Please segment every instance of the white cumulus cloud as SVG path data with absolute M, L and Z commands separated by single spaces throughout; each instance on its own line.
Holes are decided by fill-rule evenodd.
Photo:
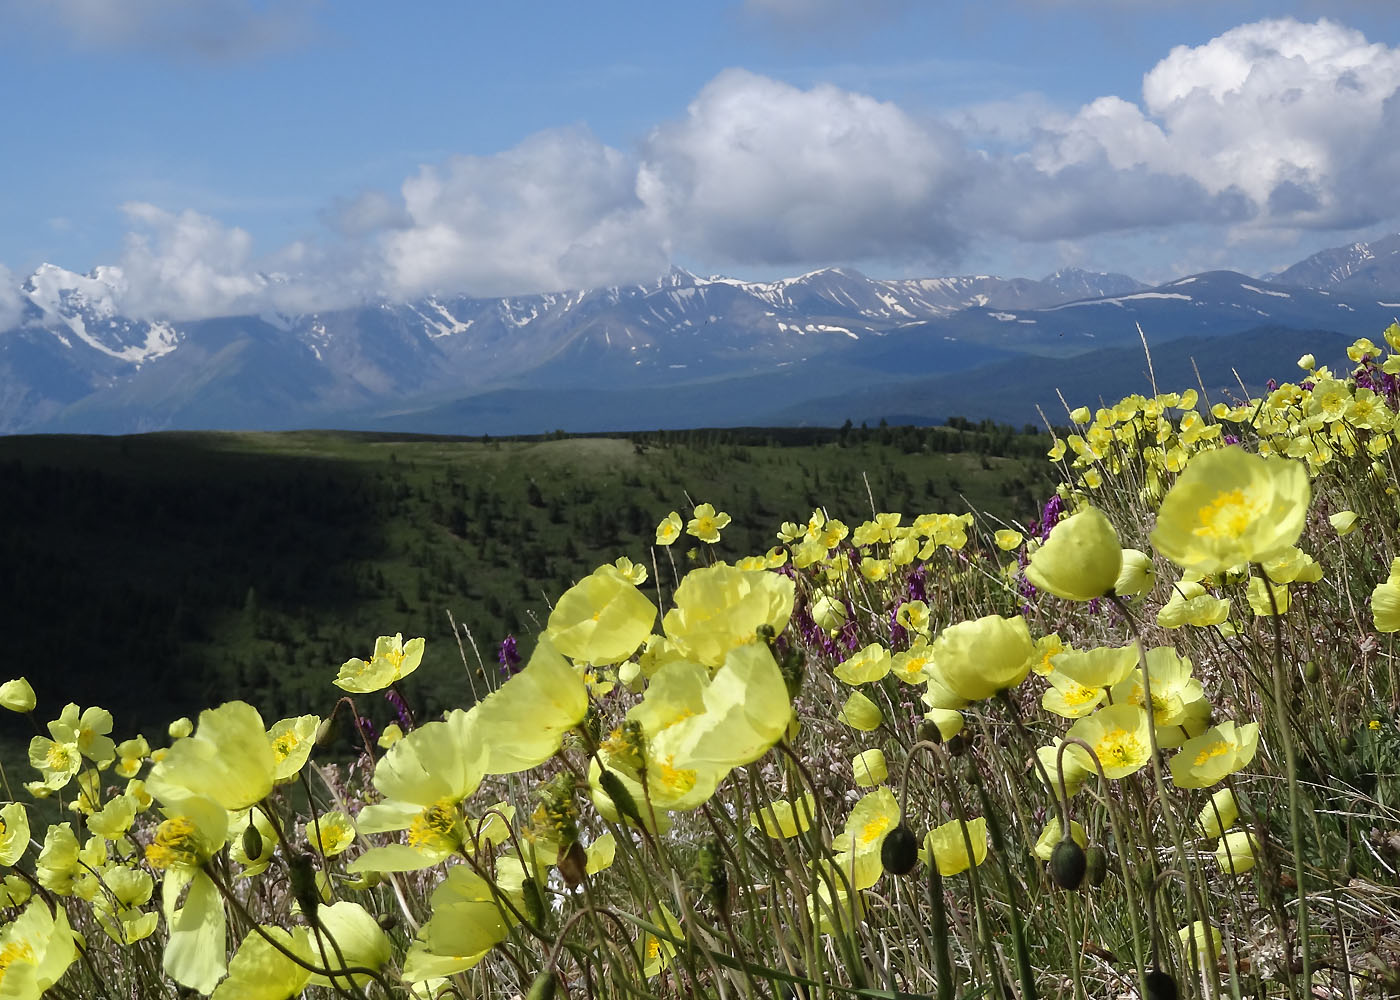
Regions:
M 1391 192 L 1399 179 L 1393 129 L 1400 114 L 1400 50 L 1367 41 L 1362 33 L 1324 19 L 1311 24 L 1285 18 L 1242 25 L 1196 47 L 1178 46 L 1145 75 L 1140 106 L 1117 97 L 1101 97 L 1037 138 L 1029 162 L 1050 184 L 1065 172 L 1104 164 L 1120 176 L 1141 175 L 1144 207 L 1153 200 L 1156 180 L 1165 177 L 1199 188 L 1192 217 L 1211 217 L 1220 206 L 1228 206 L 1222 220 L 1246 206 L 1255 226 L 1289 226 L 1327 229 L 1375 222 L 1393 213 Z
M 950 201 L 966 178 L 967 160 L 956 136 L 933 123 L 918 121 L 893 104 L 824 84 L 806 90 L 743 70 L 727 70 L 709 83 L 690 105 L 684 118 L 658 127 L 645 142 L 636 189 L 679 247 L 732 262 L 772 264 L 845 260 L 896 254 L 948 255 L 961 239 L 947 215 Z
M 508 151 L 489 156 L 458 156 L 438 166 L 425 166 L 401 186 L 406 222 L 379 237 L 388 293 L 407 296 L 427 291 L 467 291 L 479 295 L 506 295 L 652 278 L 667 267 L 667 251 L 646 207 L 637 196 L 635 163 L 623 153 L 602 143 L 583 128 L 539 132 Z

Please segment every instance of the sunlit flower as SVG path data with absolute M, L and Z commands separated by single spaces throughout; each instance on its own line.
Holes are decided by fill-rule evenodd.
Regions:
M 405 643 L 401 633 L 393 636 L 378 636 L 371 658 L 368 662 L 355 657 L 344 663 L 333 683 L 350 693 L 367 693 L 377 691 L 387 687 L 416 670 L 421 662 L 424 651 L 424 639 L 416 638 Z
M 548 619 L 547 632 L 555 650 L 577 661 L 601 665 L 618 663 L 632 655 L 651 633 L 657 616 L 657 607 L 614 565 L 603 565 L 565 592 L 558 600 Z
M 716 511 L 712 504 L 702 503 L 694 509 L 694 516 L 686 525 L 686 532 L 704 542 L 711 544 L 717 543 L 720 538 L 720 531 L 730 523 L 730 516 L 726 513 Z
M 852 763 L 855 784 L 859 787 L 872 787 L 880 784 L 888 778 L 887 762 L 883 751 L 877 748 L 864 751 L 854 756 Z
M 950 821 L 930 830 L 924 839 L 921 857 L 925 864 L 935 864 L 940 875 L 947 876 L 959 874 L 971 867 L 981 865 L 985 859 L 989 842 L 986 817 L 977 817 L 964 824 L 959 820 Z M 972 848 L 969 855 L 969 840 Z
M 1215 857 L 1224 873 L 1238 875 L 1246 873 L 1255 867 L 1258 842 L 1250 832 L 1242 830 L 1227 832 L 1221 839 L 1215 852 Z
M 768 836 L 774 838 L 791 838 L 809 829 L 815 816 L 813 794 L 809 792 L 791 802 L 783 800 L 764 803 L 750 818 L 750 826 L 761 830 Z
M 1111 592 L 1118 578 L 1122 563 L 1122 551 L 1116 530 L 1099 508 L 1090 506 L 1056 524 L 1046 541 L 1031 555 L 1025 574 L 1028 581 L 1039 589 L 1068 600 L 1086 601 L 1101 597 Z
M 992 697 L 1000 691 L 1014 687 L 1026 677 L 1030 668 L 1030 657 L 1034 647 L 1024 620 L 1020 615 L 1009 619 L 993 615 L 959 623 L 944 629 L 933 644 L 933 674 L 958 697 L 973 701 Z
M 1202 788 L 1212 786 L 1228 775 L 1242 769 L 1251 762 L 1257 750 L 1259 725 L 1255 723 L 1238 726 L 1231 720 L 1211 728 L 1201 735 L 1185 742 L 1170 762 L 1173 783 L 1182 788 Z
M 1252 455 L 1235 446 L 1195 455 L 1162 502 L 1151 538 L 1154 546 L 1179 567 L 1212 574 L 1246 562 L 1262 562 L 1295 543 L 1302 531 L 1311 493 L 1306 467 L 1296 462 Z
M 838 721 L 859 731 L 873 731 L 883 722 L 883 714 L 878 705 L 859 691 L 853 691 L 844 704 L 837 717 Z
M 1056 846 L 1064 837 L 1058 816 L 1051 818 L 1040 834 L 1033 849 L 1036 856 L 1042 860 L 1049 862 Z M 1072 840 L 1082 848 L 1088 847 L 1088 839 L 1086 831 L 1078 821 L 1070 821 L 1070 833 Z
M 879 643 L 871 643 L 845 660 L 836 667 L 833 672 L 838 679 L 850 685 L 857 685 L 880 680 L 890 672 L 892 665 L 892 658 L 889 650 Z
M 669 546 L 679 538 L 683 529 L 684 523 L 678 512 L 672 511 L 658 523 L 655 533 L 655 544 Z
M 32 687 L 24 676 L 0 684 L 0 706 L 10 711 L 18 713 L 25 713 L 33 710 L 36 704 L 36 697 Z
M 1076 722 L 1068 731 L 1068 737 L 1080 739 L 1093 748 L 1107 778 L 1116 779 L 1133 773 L 1147 764 L 1151 756 L 1150 716 L 1141 706 L 1132 704 L 1110 706 Z
M 663 627 L 667 637 L 686 655 L 712 668 L 718 668 L 730 650 L 753 641 L 759 626 L 766 626 L 781 634 L 792 613 L 796 588 L 790 578 L 768 571 L 748 572 L 723 564 L 716 565 L 693 570 L 686 575 L 672 596 L 673 606 L 663 618 Z

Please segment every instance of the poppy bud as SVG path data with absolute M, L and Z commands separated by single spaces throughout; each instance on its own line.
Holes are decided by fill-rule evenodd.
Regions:
M 1091 887 L 1098 887 L 1104 882 L 1107 874 L 1107 854 L 1103 849 L 1096 846 L 1090 846 L 1085 852 L 1085 878 Z
M 1058 887 L 1068 890 L 1078 889 L 1084 880 L 1087 864 L 1085 851 L 1069 836 L 1065 836 L 1054 848 L 1050 861 L 1050 871 L 1053 880 Z
M 336 715 L 332 714 L 318 724 L 314 737 L 314 747 L 318 749 L 324 749 L 332 745 L 337 740 L 339 733 L 339 726 Z
M 551 1000 L 555 996 L 558 983 L 557 975 L 550 969 L 539 973 L 533 981 L 527 994 L 527 1000 Z
M 718 842 L 712 839 L 701 848 L 697 857 L 696 872 L 704 899 L 716 909 L 722 912 L 727 911 L 729 899 L 729 882 Z
M 1315 660 L 1310 660 L 1306 662 L 1304 669 L 1304 677 L 1307 682 L 1312 683 L 1316 683 L 1321 679 L 1322 673 L 1321 669 Z
M 526 878 L 522 884 L 522 897 L 524 911 L 530 925 L 538 929 L 544 926 L 545 910 L 542 891 L 537 881 L 533 878 Z
M 1160 969 L 1154 968 L 1145 975 L 1146 989 L 1144 1000 L 1179 1000 L 1179 990 L 1173 977 Z
M 243 832 L 241 844 L 245 857 L 251 862 L 261 856 L 263 843 L 261 835 L 250 817 L 248 825 Z
M 635 822 L 639 826 L 643 826 L 643 820 L 633 797 L 621 780 L 614 772 L 605 768 L 600 771 L 599 778 L 599 785 L 612 801 L 615 808 L 620 815 Z
M 316 927 L 318 910 L 321 901 L 312 856 L 305 852 L 300 852 L 292 855 L 288 860 L 288 872 L 292 893 L 308 922 Z
M 896 876 L 906 875 L 914 869 L 918 862 L 918 839 L 908 825 L 902 822 L 886 835 L 881 845 L 881 859 L 884 870 Z
M 918 741 L 938 744 L 943 742 L 942 735 L 938 726 L 933 722 L 929 720 L 925 720 L 919 724 L 916 733 Z

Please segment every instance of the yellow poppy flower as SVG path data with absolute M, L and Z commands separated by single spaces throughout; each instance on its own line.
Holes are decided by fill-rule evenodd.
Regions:
M 1147 764 L 1151 755 L 1151 736 L 1148 729 L 1151 723 L 1148 713 L 1139 705 L 1126 704 L 1110 706 L 1076 722 L 1068 731 L 1067 737 L 1080 739 L 1092 747 L 1108 779 L 1117 779 L 1133 773 Z
M 919 855 L 925 864 L 934 863 L 940 875 L 947 876 L 956 875 L 974 866 L 980 866 L 985 860 L 989 842 L 985 817 L 978 817 L 967 821 L 965 835 L 963 822 L 955 819 L 930 830 L 924 839 L 924 846 Z M 968 842 L 970 838 L 972 853 L 968 854 Z
M 579 671 L 554 649 L 547 636 L 542 634 L 526 666 L 471 709 L 473 723 L 481 745 L 486 748 L 485 774 L 509 774 L 533 768 L 553 756 L 561 746 L 565 735 L 582 721 L 587 713 L 588 701 L 586 684 Z
M 795 597 L 795 585 L 791 579 L 770 571 L 748 572 L 723 564 L 689 571 L 673 594 L 673 608 L 664 615 L 663 626 L 666 635 L 683 654 L 712 668 L 719 667 L 731 649 L 754 641 L 757 629 L 764 624 L 781 634 L 791 615 Z
M 877 748 L 864 751 L 856 755 L 852 761 L 852 765 L 855 783 L 859 787 L 869 788 L 880 784 L 886 780 L 888 776 L 887 764 L 885 756 L 882 750 Z
M 881 680 L 889 673 L 892 665 L 892 658 L 889 650 L 877 642 L 868 645 L 845 660 L 834 669 L 834 676 L 852 686 Z
M 1063 838 L 1059 817 L 1052 817 L 1043 829 L 1036 842 L 1033 852 L 1040 859 L 1046 861 L 1050 860 L 1056 846 Z M 1083 826 L 1077 821 L 1070 820 L 1070 833 L 1072 840 L 1082 848 L 1087 848 L 1088 844 L 1087 834 Z
M 694 509 L 694 517 L 687 523 L 686 532 L 704 542 L 711 544 L 717 543 L 720 538 L 720 531 L 730 523 L 730 516 L 726 513 L 716 511 L 712 504 L 702 503 Z
M 1212 786 L 1228 775 L 1239 771 L 1251 762 L 1257 750 L 1259 725 L 1255 723 L 1238 726 L 1231 720 L 1211 728 L 1201 735 L 1185 742 L 1171 760 L 1171 771 L 1174 784 L 1184 788 L 1202 788 Z
M 1227 787 L 1213 794 L 1210 800 L 1198 815 L 1197 826 L 1204 835 L 1210 837 L 1219 837 L 1234 824 L 1238 817 L 1238 807 L 1233 791 Z
M 1025 574 L 1028 581 L 1039 589 L 1068 600 L 1086 601 L 1105 596 L 1113 590 L 1122 565 L 1122 550 L 1116 530 L 1099 508 L 1090 506 L 1056 524 L 1046 541 L 1031 555 Z
M 1256 853 L 1258 849 L 1258 842 L 1249 831 L 1241 830 L 1227 833 L 1221 838 L 1214 855 L 1223 872 L 1227 874 L 1242 875 L 1254 868 L 1257 862 Z
M 1030 657 L 1034 647 L 1024 620 L 1020 615 L 1009 619 L 993 615 L 959 623 L 944 629 L 933 645 L 933 673 L 945 687 L 957 696 L 972 701 L 983 700 L 1020 683 L 1030 671 Z
M 837 719 L 844 724 L 859 731 L 873 731 L 883 722 L 883 714 L 878 705 L 859 691 L 853 691 L 838 714 Z
M 684 523 L 678 512 L 672 511 L 658 523 L 655 533 L 655 544 L 669 546 L 679 538 L 683 529 Z
M 1122 566 L 1113 587 L 1114 592 L 1121 597 L 1135 596 L 1150 592 L 1155 584 L 1156 578 L 1155 567 L 1150 556 L 1136 548 L 1127 548 L 1122 550 Z
M 1260 458 L 1234 446 L 1195 455 L 1161 504 L 1151 537 L 1154 547 L 1179 567 L 1206 573 L 1220 572 L 1246 562 L 1261 562 L 1294 545 L 1301 533 L 1312 493 L 1305 465 L 1279 458 Z
M 815 815 L 813 793 L 808 792 L 794 801 L 778 801 L 766 803 L 750 816 L 750 826 L 759 829 L 772 838 L 791 838 L 809 829 Z
M 614 565 L 603 565 L 565 592 L 559 599 L 549 617 L 546 632 L 557 651 L 577 661 L 601 665 L 615 664 L 630 657 L 651 633 L 657 614 L 657 607 Z
M 28 1000 L 36 1000 L 60 979 L 77 957 L 75 936 L 61 907 L 51 912 L 45 903 L 36 899 L 29 903 L 22 913 L 0 931 L 0 995 Z
M 0 707 L 18 713 L 25 713 L 33 710 L 36 704 L 36 697 L 32 687 L 25 678 L 21 677 L 0 684 Z
M 368 662 L 358 658 L 352 658 L 344 663 L 333 683 L 344 690 L 353 693 L 368 693 L 384 689 L 416 670 L 421 662 L 424 651 L 424 639 L 416 638 L 404 643 L 401 633 L 393 636 L 378 636 L 371 658 Z

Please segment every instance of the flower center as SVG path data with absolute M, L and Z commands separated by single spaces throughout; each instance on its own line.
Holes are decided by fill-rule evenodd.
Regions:
M 418 848 L 438 848 L 450 845 L 452 841 L 451 835 L 458 821 L 458 815 L 453 802 L 447 799 L 443 799 L 424 809 L 413 821 L 408 831 L 407 838 L 409 845 Z
M 1260 504 L 1248 496 L 1243 489 L 1237 488 L 1218 495 L 1198 511 L 1199 526 L 1193 532 L 1196 536 L 1216 539 L 1234 539 L 1242 535 L 1259 515 Z
M 189 817 L 178 816 L 163 821 L 157 829 L 154 840 L 146 849 L 146 860 L 155 868 L 160 869 L 196 867 L 199 863 L 199 844 L 195 824 Z
M 1214 757 L 1222 756 L 1231 750 L 1230 744 L 1223 740 L 1219 740 L 1203 748 L 1194 760 L 1194 765 L 1199 767 L 1205 764 Z
M 1128 766 L 1139 762 L 1146 756 L 1144 748 L 1136 733 L 1120 727 L 1105 734 L 1096 748 L 1097 753 L 1103 763 L 1115 766 Z

